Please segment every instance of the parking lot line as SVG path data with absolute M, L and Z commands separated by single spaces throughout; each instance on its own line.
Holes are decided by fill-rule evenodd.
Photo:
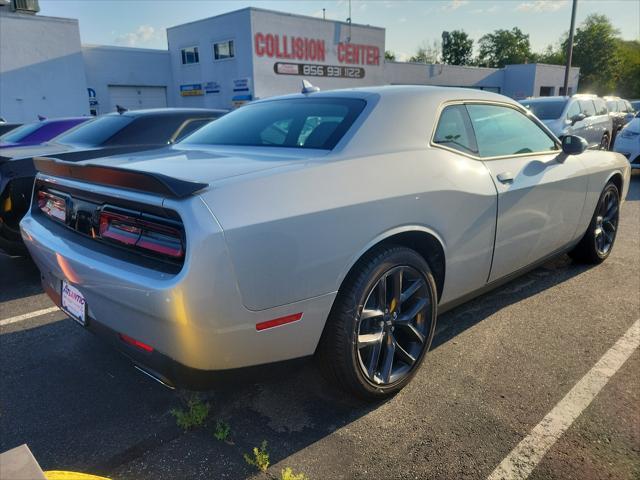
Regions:
M 26 320 L 32 318 L 40 316 L 57 311 L 61 310 L 57 307 L 51 307 L 49 308 L 43 309 L 28 313 L 12 317 L 6 319 L 0 320 L 0 326 L 5 326 L 14 323 Z
M 528 477 L 547 452 L 588 406 L 608 381 L 622 366 L 640 344 L 640 319 L 637 319 L 627 331 L 600 359 L 594 366 L 542 420 L 510 453 L 489 476 L 487 480 L 520 480 Z

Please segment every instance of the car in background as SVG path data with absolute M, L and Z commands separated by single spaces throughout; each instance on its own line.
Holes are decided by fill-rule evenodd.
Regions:
M 79 126 L 74 129 L 38 146 L 6 148 L 0 151 L 0 249 L 11 255 L 18 255 L 26 253 L 19 232 L 18 223 L 29 207 L 33 182 L 36 172 L 33 162 L 33 156 L 51 155 L 72 162 L 86 159 L 160 148 L 176 142 L 190 134 L 209 122 L 225 114 L 227 110 L 162 108 L 106 114 Z
M 559 96 L 532 98 L 519 101 L 523 106 L 529 110 L 539 119 L 560 139 L 567 135 L 573 135 L 582 137 L 587 141 L 589 148 L 598 148 L 604 150 L 609 149 L 613 125 L 604 100 L 594 95 L 576 94 L 571 97 Z
M 614 151 L 622 154 L 628 159 L 633 169 L 640 169 L 640 110 L 631 121 L 620 131 L 613 148 Z
M 619 131 L 629 122 L 634 118 L 635 110 L 630 102 L 619 97 L 609 96 L 603 97 L 606 102 L 609 113 L 612 118 L 613 124 L 611 147 L 614 147 L 615 139 Z
M 0 118 L 0 136 L 5 134 L 23 125 L 19 123 L 7 122 Z
M 583 138 L 568 135 L 561 142 L 536 118 L 512 99 L 497 94 L 469 89 L 416 86 L 386 86 L 311 93 L 306 85 L 301 94 L 265 99 L 241 107 L 164 150 L 72 163 L 39 157 L 32 206 L 21 222 L 23 238 L 40 272 L 44 290 L 72 319 L 122 349 L 140 370 L 167 385 L 204 388 L 213 371 L 226 371 L 229 379 L 235 369 L 314 355 L 334 384 L 369 400 L 389 397 L 406 385 L 421 366 L 436 331 L 437 314 L 567 251 L 578 261 L 597 264 L 605 260 L 613 250 L 621 205 L 629 189 L 630 166 L 620 154 L 589 150 Z
M 47 119 L 23 125 L 5 134 L 0 137 L 0 149 L 37 145 L 46 142 L 83 123 L 93 119 L 93 117 L 83 116 L 85 117 L 73 117 L 65 118 Z
M 640 99 L 635 99 L 637 100 L 632 100 L 629 102 L 633 108 L 636 112 L 640 111 Z

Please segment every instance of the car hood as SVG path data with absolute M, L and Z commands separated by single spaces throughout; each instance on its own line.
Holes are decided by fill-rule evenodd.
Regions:
M 174 146 L 155 150 L 125 155 L 121 155 L 84 161 L 83 164 L 102 165 L 160 174 L 186 181 L 207 183 L 211 185 L 218 181 L 234 177 L 282 167 L 292 164 L 303 164 L 305 159 L 327 155 L 328 151 L 267 147 L 209 147 L 186 148 Z

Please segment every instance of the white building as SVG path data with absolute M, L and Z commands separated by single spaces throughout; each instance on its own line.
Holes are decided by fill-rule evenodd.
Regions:
M 385 29 L 253 8 L 247 8 L 169 28 L 167 32 L 168 50 L 81 45 L 77 20 L 53 18 L 13 11 L 16 4 L 37 4 L 37 0 L 12 0 L 12 5 L 2 5 L 9 0 L 0 0 L 0 116 L 12 121 L 32 121 L 40 114 L 52 117 L 114 111 L 116 104 L 131 109 L 171 106 L 190 107 L 231 108 L 254 99 L 300 91 L 301 79 L 306 78 L 323 90 L 368 85 L 393 84 L 415 84 L 482 88 L 520 99 L 530 96 L 561 94 L 565 67 L 539 64 L 509 65 L 502 69 L 409 63 L 384 61 Z M 578 67 L 571 70 L 569 94 L 577 91 Z

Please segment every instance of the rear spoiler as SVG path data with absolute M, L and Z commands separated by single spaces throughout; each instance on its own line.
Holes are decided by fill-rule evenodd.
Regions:
M 158 173 L 138 171 L 115 167 L 68 162 L 48 157 L 33 157 L 34 165 L 38 171 L 49 175 L 103 185 L 119 187 L 140 192 L 165 196 L 179 199 L 187 197 L 208 186 L 208 184 L 182 180 Z

